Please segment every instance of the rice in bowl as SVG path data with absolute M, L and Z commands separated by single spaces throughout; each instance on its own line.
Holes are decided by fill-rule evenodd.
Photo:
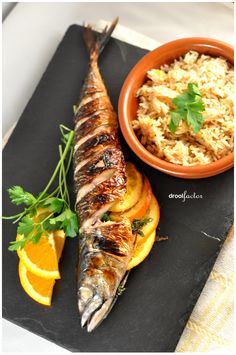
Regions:
M 233 106 L 233 86 L 234 74 L 233 67 L 228 63 L 226 59 L 219 57 L 215 58 L 204 54 L 201 55 L 194 51 L 190 51 L 185 56 L 180 58 L 169 65 L 164 65 L 159 69 L 155 69 L 149 70 L 147 74 L 148 80 L 137 92 L 139 103 L 136 120 L 132 120 L 132 126 L 141 142 L 145 147 L 149 151 L 156 156 L 169 162 L 185 166 L 190 166 L 207 164 L 215 161 L 227 155 L 233 151 L 234 144 L 233 141 L 234 121 Z M 171 101 L 177 96 L 186 91 L 189 83 L 196 83 L 200 90 L 204 104 L 206 110 L 202 114 L 204 118 L 203 126 L 197 134 L 193 132 L 192 127 L 188 125 L 185 121 L 181 121 L 175 133 L 171 132 L 168 126 L 171 120 L 170 112 L 176 108 Z

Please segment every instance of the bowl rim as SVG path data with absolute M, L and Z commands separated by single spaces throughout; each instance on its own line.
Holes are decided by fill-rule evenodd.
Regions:
M 212 47 L 222 51 L 222 56 L 224 56 L 223 52 L 229 51 L 233 57 L 234 50 L 233 46 L 225 42 L 215 39 L 203 37 L 189 37 L 178 39 L 168 42 L 145 54 L 133 67 L 126 78 L 120 93 L 118 105 L 118 116 L 121 130 L 127 143 L 134 153 L 142 160 L 149 165 L 163 172 L 177 177 L 192 178 L 202 178 L 217 175 L 233 167 L 234 163 L 234 152 L 229 153 L 228 155 L 214 162 L 205 165 L 187 166 L 180 165 L 168 162 L 155 156 L 144 147 L 138 139 L 132 127 L 126 112 L 128 101 L 132 92 L 132 88 L 136 79 L 136 73 L 139 73 L 140 66 L 156 57 L 159 51 L 165 49 L 166 52 L 176 44 L 181 45 L 205 45 L 208 49 Z M 227 55 L 225 55 L 225 56 L 227 60 Z M 234 63 L 230 61 L 232 65 Z

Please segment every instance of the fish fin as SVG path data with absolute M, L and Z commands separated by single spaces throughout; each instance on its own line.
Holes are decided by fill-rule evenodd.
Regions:
M 102 51 L 109 40 L 113 31 L 115 28 L 118 22 L 119 18 L 117 17 L 118 18 L 114 19 L 109 27 L 107 25 L 104 29 L 102 33 L 98 33 L 93 32 L 92 28 L 89 24 L 84 28 L 83 35 L 84 41 L 85 43 L 91 59 L 93 60 L 97 60 Z

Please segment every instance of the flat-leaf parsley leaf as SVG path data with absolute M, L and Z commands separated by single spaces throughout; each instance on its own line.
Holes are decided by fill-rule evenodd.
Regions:
M 203 124 L 204 118 L 201 112 L 205 111 L 205 107 L 202 98 L 201 93 L 197 84 L 193 83 L 188 83 L 187 91 L 182 94 L 175 97 L 172 101 L 176 108 L 175 110 L 170 111 L 171 119 L 170 123 L 168 127 L 172 133 L 175 133 L 181 121 L 181 120 L 186 121 L 188 125 L 192 127 L 194 133 L 198 133 Z
M 26 237 L 33 231 L 34 227 L 34 222 L 30 217 L 26 216 L 24 217 L 23 217 L 21 221 L 20 221 L 17 229 L 17 233 L 20 235 L 24 235 Z
M 24 190 L 21 186 L 14 186 L 10 188 L 9 187 L 8 191 L 11 202 L 16 205 L 24 204 L 26 205 L 30 205 L 36 201 L 35 197 L 30 193 L 25 191 Z
M 60 229 L 63 229 L 65 233 L 68 237 L 74 237 L 77 235 L 78 231 L 78 223 L 76 214 L 69 209 L 67 209 L 58 216 L 49 220 L 50 223 L 52 224 L 56 224 L 57 222 L 61 222 Z

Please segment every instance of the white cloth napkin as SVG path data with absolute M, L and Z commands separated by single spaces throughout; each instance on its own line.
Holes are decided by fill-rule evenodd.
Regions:
M 234 315 L 233 303 L 234 299 L 234 254 L 234 244 L 231 229 L 231 232 L 226 240 L 214 266 L 210 274 L 207 282 L 196 304 L 189 320 L 180 339 L 176 349 L 177 352 L 198 352 L 233 351 L 233 329 L 234 325 L 233 321 Z

